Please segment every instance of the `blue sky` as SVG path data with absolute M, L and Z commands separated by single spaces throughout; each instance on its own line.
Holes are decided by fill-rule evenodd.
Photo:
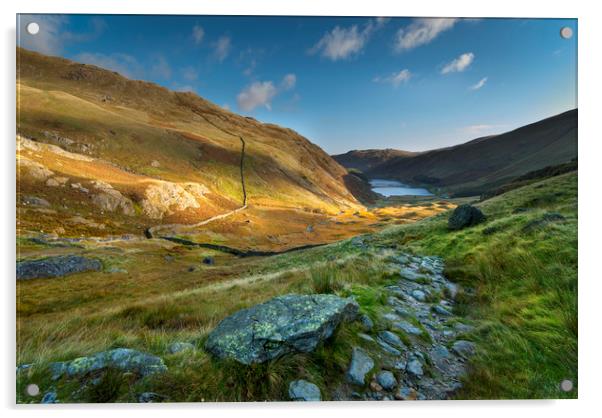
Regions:
M 295 129 L 330 153 L 340 153 L 351 149 L 390 148 L 419 151 L 457 144 L 480 136 L 504 132 L 531 122 L 577 107 L 577 21 L 564 19 L 453 19 L 289 17 L 64 15 L 19 15 L 18 43 L 23 47 L 115 70 L 130 78 L 149 80 L 172 89 L 193 91 L 217 104 L 239 113 Z M 40 33 L 32 36 L 23 29 L 32 20 L 40 24 Z M 563 40 L 559 29 L 571 26 L 574 36 Z

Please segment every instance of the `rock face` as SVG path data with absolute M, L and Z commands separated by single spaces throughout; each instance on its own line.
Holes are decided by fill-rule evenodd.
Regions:
M 347 372 L 347 379 L 350 383 L 363 386 L 365 383 L 365 376 L 374 366 L 374 361 L 368 355 L 365 351 L 360 348 L 355 347 L 353 350 L 351 362 Z
M 16 271 L 17 280 L 60 277 L 65 275 L 87 271 L 99 271 L 102 267 L 101 263 L 99 260 L 73 255 L 58 256 L 35 260 L 30 260 L 17 262 Z
M 458 230 L 481 223 L 487 219 L 480 209 L 477 208 L 468 204 L 464 204 L 457 207 L 453 212 L 451 216 L 448 221 L 448 229 L 453 230 Z
M 145 194 L 145 198 L 141 203 L 144 214 L 150 218 L 156 219 L 160 219 L 175 212 L 185 210 L 189 208 L 200 208 L 199 202 L 208 191 L 204 185 L 197 183 L 174 183 L 163 181 L 158 181 L 146 187 Z
M 292 352 L 312 352 L 320 342 L 330 337 L 338 325 L 343 321 L 356 319 L 359 306 L 351 299 L 346 299 L 333 295 L 296 295 L 292 294 L 274 298 L 267 302 L 237 312 L 226 318 L 210 333 L 204 348 L 218 358 L 230 358 L 244 364 L 262 363 Z
M 303 380 L 296 380 L 291 382 L 289 386 L 289 396 L 291 400 L 296 401 L 321 401 L 321 396 L 319 388 L 314 384 L 310 382 Z
M 53 381 L 65 376 L 70 378 L 84 376 L 92 372 L 99 371 L 110 367 L 125 372 L 133 373 L 144 377 L 156 373 L 160 373 L 168 370 L 161 358 L 145 353 L 136 350 L 124 348 L 119 348 L 111 350 L 97 353 L 87 357 L 81 357 L 70 361 L 54 363 L 50 365 Z

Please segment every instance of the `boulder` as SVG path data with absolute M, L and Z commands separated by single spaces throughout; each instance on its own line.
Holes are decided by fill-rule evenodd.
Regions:
M 359 307 L 352 299 L 341 298 L 335 295 L 320 294 L 316 295 L 299 295 L 291 294 L 278 297 L 264 303 L 237 312 L 221 321 L 209 335 L 205 344 L 206 350 L 221 359 L 230 358 L 244 364 L 262 363 L 292 352 L 312 352 L 320 342 L 330 337 L 341 322 L 355 320 Z
M 422 334 L 422 330 L 409 322 L 404 320 L 399 320 L 401 321 L 393 322 L 392 326 L 403 331 L 408 334 L 416 335 L 420 335 Z
M 167 371 L 167 368 L 161 358 L 145 353 L 136 350 L 124 348 L 119 348 L 106 351 L 100 352 L 90 356 L 77 358 L 73 360 L 69 361 L 53 363 L 50 365 L 53 381 L 65 376 L 70 378 L 84 376 L 90 373 L 109 368 L 117 369 L 123 372 L 133 373 L 144 377 L 153 374 Z
M 389 345 L 394 346 L 400 348 L 405 348 L 405 345 L 397 335 L 389 331 L 383 331 L 378 334 L 379 339 L 380 339 L 385 342 Z
M 352 353 L 352 357 L 350 365 L 347 372 L 347 379 L 350 383 L 363 386 L 365 383 L 365 376 L 374 366 L 374 362 L 370 356 L 366 352 L 360 348 L 354 346 Z
M 422 364 L 418 359 L 414 358 L 408 362 L 406 367 L 406 371 L 417 377 L 421 377 L 424 373 Z
M 99 271 L 102 267 L 100 260 L 74 255 L 68 255 L 66 256 L 57 256 L 34 260 L 18 261 L 16 267 L 16 276 L 17 280 L 60 277 L 65 275 L 87 271 Z
M 453 230 L 458 230 L 478 224 L 486 220 L 485 216 L 480 209 L 468 204 L 464 204 L 457 207 L 453 212 L 451 216 L 448 221 L 448 229 Z
M 316 385 L 310 382 L 303 380 L 294 380 L 289 385 L 289 396 L 291 400 L 296 401 L 321 401 L 321 397 L 320 390 Z

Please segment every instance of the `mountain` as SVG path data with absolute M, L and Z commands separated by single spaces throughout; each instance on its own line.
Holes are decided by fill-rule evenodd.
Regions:
M 480 194 L 496 188 L 520 176 L 532 171 L 569 162 L 577 158 L 577 130 L 578 110 L 574 109 L 503 134 L 479 138 L 460 145 L 409 155 L 401 151 L 402 155 L 392 156 L 391 150 L 383 150 L 383 159 L 378 163 L 378 153 L 373 150 L 365 151 L 353 151 L 342 156 L 354 155 L 355 159 L 347 157 L 335 156 L 338 161 L 348 168 L 366 167 L 365 174 L 371 178 L 383 178 L 396 179 L 409 184 L 422 185 L 448 192 L 456 196 L 464 196 Z
M 247 203 L 251 215 L 273 220 L 279 216 L 286 222 L 292 211 L 301 214 L 335 214 L 345 210 L 354 211 L 364 208 L 344 184 L 348 172 L 319 147 L 292 130 L 239 115 L 222 108 L 192 93 L 171 91 L 152 83 L 127 79 L 119 74 L 98 67 L 17 49 L 18 135 L 18 186 L 19 228 L 36 230 L 42 224 L 50 231 L 56 228 L 72 233 L 116 233 L 137 232 L 149 226 L 174 223 L 193 224 L 236 209 Z M 80 222 L 66 222 L 65 217 L 87 220 Z M 34 211 L 27 209 L 40 204 L 47 208 Z
M 332 156 L 337 162 L 345 167 L 359 170 L 363 172 L 367 172 L 377 166 L 396 158 L 400 158 L 400 159 L 417 155 L 418 153 L 393 149 L 370 149 L 366 150 L 352 150 L 345 153 Z

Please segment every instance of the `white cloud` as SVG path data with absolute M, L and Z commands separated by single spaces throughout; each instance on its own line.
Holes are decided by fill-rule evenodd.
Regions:
M 368 41 L 373 32 L 379 29 L 388 22 L 388 18 L 378 18 L 373 20 L 369 20 L 364 26 L 364 28 L 360 30 L 358 26 L 354 25 L 348 28 L 342 28 L 338 26 L 328 32 L 308 51 L 310 54 L 321 53 L 321 55 L 333 61 L 349 58 L 360 53 Z
M 155 59 L 155 63 L 151 67 L 151 74 L 156 77 L 167 79 L 171 78 L 172 71 L 170 66 L 166 59 L 162 55 L 158 55 Z
M 296 75 L 294 74 L 289 74 L 285 75 L 281 83 L 281 86 L 283 90 L 289 90 L 295 87 L 296 83 Z
M 466 126 L 461 129 L 464 133 L 471 135 L 480 135 L 497 133 L 507 127 L 503 124 L 474 124 Z
M 271 110 L 271 100 L 277 95 L 277 90 L 271 81 L 267 81 L 263 82 L 255 82 L 245 88 L 237 97 L 238 107 L 245 111 L 251 111 L 257 107 L 264 106 L 269 110 Z
M 412 49 L 422 45 L 428 44 L 432 41 L 441 33 L 452 28 L 459 19 L 454 18 L 418 18 L 405 28 L 399 29 L 396 35 L 394 47 L 395 51 L 400 52 Z
M 290 73 L 284 76 L 278 87 L 276 87 L 272 81 L 254 82 L 243 89 L 237 96 L 237 103 L 239 108 L 248 112 L 258 107 L 264 107 L 271 111 L 271 102 L 279 93 L 293 89 L 295 87 L 297 78 L 295 74 Z
M 376 77 L 372 80 L 375 82 L 390 83 L 396 88 L 398 87 L 403 83 L 407 83 L 410 79 L 412 75 L 408 69 L 404 69 L 397 72 L 395 72 L 390 75 L 386 77 Z
M 470 53 L 465 53 L 461 55 L 457 58 L 446 64 L 441 71 L 441 74 L 446 74 L 454 72 L 461 72 L 468 68 L 473 61 L 475 56 L 472 52 L 468 52 Z
M 231 41 L 230 37 L 226 36 L 222 36 L 213 44 L 214 48 L 214 52 L 216 57 L 221 62 L 229 55 L 231 48 Z
M 204 29 L 199 25 L 195 25 L 192 29 L 192 36 L 194 43 L 198 45 L 199 44 L 201 43 L 204 37 L 205 33 Z
M 477 90 L 483 87 L 486 83 L 488 79 L 488 77 L 485 77 L 483 78 L 475 84 L 470 87 L 470 90 Z
M 93 65 L 117 72 L 126 77 L 131 78 L 141 78 L 143 74 L 143 68 L 133 56 L 126 54 L 118 53 L 108 54 L 83 52 L 75 56 L 73 60 L 80 62 Z

